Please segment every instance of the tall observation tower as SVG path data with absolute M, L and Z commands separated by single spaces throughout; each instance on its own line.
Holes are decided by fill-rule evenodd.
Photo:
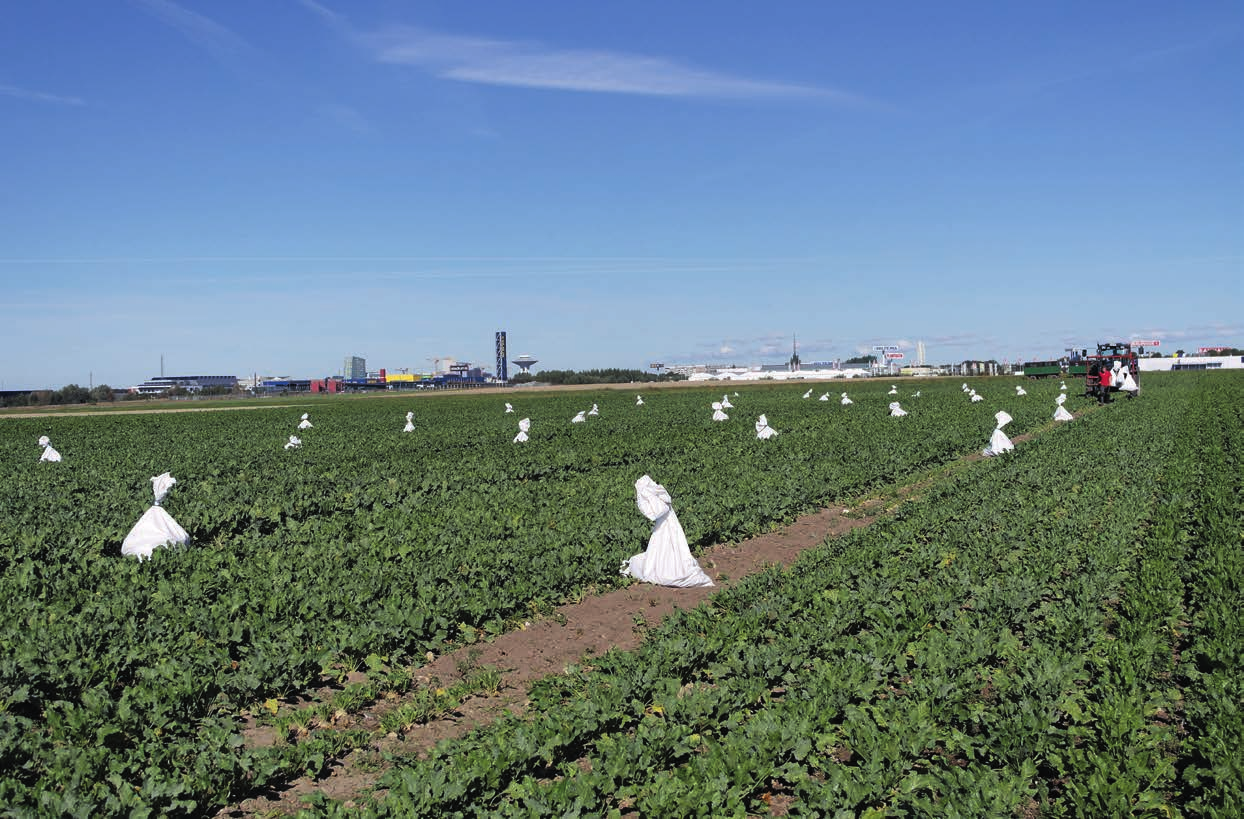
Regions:
M 512 363 L 518 367 L 525 374 L 530 374 L 530 368 L 538 363 L 538 359 L 526 354 L 523 354 L 512 360 Z

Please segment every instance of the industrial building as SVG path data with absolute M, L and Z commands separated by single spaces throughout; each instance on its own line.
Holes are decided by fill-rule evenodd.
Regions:
M 237 386 L 238 380 L 236 376 L 221 376 L 191 375 L 189 376 L 157 376 L 131 388 L 131 391 L 146 395 L 156 395 L 161 394 L 175 387 L 179 387 L 191 393 L 196 393 L 207 387 L 223 387 L 230 391 L 234 390 Z
M 1200 370 L 1231 369 L 1244 369 L 1244 356 L 1184 356 L 1180 357 L 1140 358 L 1138 360 L 1141 372 Z

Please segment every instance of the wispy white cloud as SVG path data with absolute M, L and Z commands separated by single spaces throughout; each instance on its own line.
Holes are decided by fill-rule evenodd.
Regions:
M 85 100 L 79 97 L 54 94 L 22 88 L 5 84 L 0 84 L 0 96 L 5 96 L 23 100 L 61 105 L 82 106 L 86 104 Z
M 415 27 L 391 26 L 376 32 L 356 36 L 379 62 L 417 67 L 445 79 L 492 85 L 570 91 L 677 97 L 722 98 L 816 98 L 843 102 L 862 101 L 843 92 L 815 86 L 753 79 L 695 67 L 671 58 L 605 50 L 561 49 L 528 42 L 442 34 Z
M 241 57 L 253 54 L 254 48 L 234 31 L 204 15 L 185 8 L 169 0 L 133 0 L 142 8 L 167 25 L 176 30 L 197 46 L 203 49 L 219 62 L 228 66 L 234 66 Z

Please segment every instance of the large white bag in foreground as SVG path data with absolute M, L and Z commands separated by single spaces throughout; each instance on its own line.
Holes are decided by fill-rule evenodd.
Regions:
M 900 407 L 900 403 L 896 401 L 897 402 L 891 402 L 889 406 L 891 417 L 899 417 L 906 416 L 908 413 Z
M 149 558 L 154 549 L 168 545 L 183 545 L 189 541 L 189 535 L 160 505 L 169 490 L 177 481 L 167 472 L 151 479 L 156 503 L 146 511 L 127 535 L 121 547 L 122 555 L 137 557 L 140 561 Z
M 58 462 L 62 461 L 62 457 L 60 453 L 51 446 L 49 436 L 41 436 L 38 441 L 39 445 L 44 449 L 40 458 L 40 462 Z
M 848 396 L 846 392 L 841 393 L 841 405 L 845 406 L 853 404 L 853 402 Z
M 1130 369 L 1124 368 L 1121 371 L 1119 383 L 1119 389 L 1126 392 L 1133 393 L 1138 392 L 1138 386 L 1131 374 Z
M 583 411 L 579 411 L 571 420 L 572 423 L 585 423 L 586 421 L 585 417 L 586 413 Z
M 505 408 L 505 413 L 513 413 L 513 406 L 508 402 L 504 404 Z
M 733 404 L 730 402 L 728 394 L 724 394 L 721 403 L 723 408 L 728 409 L 733 408 Z
M 413 411 L 408 411 L 406 414 L 406 423 L 403 429 L 405 433 L 413 432 L 415 428 L 413 424 Z
M 643 406 L 644 404 L 644 400 L 643 402 L 642 396 L 637 395 L 636 398 L 636 406 Z
M 312 424 L 309 419 L 309 413 L 304 413 L 301 417 L 301 421 L 298 426 L 298 430 L 312 428 Z
M 525 442 L 529 440 L 528 434 L 530 427 L 530 418 L 525 418 L 520 420 L 519 425 L 519 432 L 513 440 L 514 443 Z
M 1059 402 L 1056 411 L 1053 416 L 1053 421 L 1069 421 L 1074 420 L 1074 416 L 1068 412 L 1061 402 Z
M 769 426 L 766 415 L 762 414 L 755 423 L 755 427 L 758 439 L 765 440 L 777 435 L 778 432 Z
M 728 415 L 723 411 L 721 402 L 712 402 L 711 407 L 714 411 L 712 418 L 713 421 L 723 421 L 728 420 Z
M 997 425 L 992 434 L 989 445 L 984 449 L 982 454 L 986 457 L 990 457 L 1014 450 L 1014 445 L 1009 438 L 1001 429 L 1013 419 L 1006 411 L 998 411 L 995 416 Z
M 635 484 L 638 510 L 655 525 L 646 551 L 633 556 L 622 564 L 620 574 L 654 584 L 684 588 L 713 586 L 711 579 L 705 574 L 691 553 L 683 530 L 673 509 L 670 496 L 663 486 L 656 483 L 645 474 Z

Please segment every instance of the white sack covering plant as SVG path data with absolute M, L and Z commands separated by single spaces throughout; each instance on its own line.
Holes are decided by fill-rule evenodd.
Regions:
M 586 419 L 585 417 L 586 413 L 584 411 L 580 411 L 571 419 L 571 423 L 585 423 Z
M 151 478 L 155 499 L 154 505 L 146 511 L 126 536 L 121 547 L 121 554 L 137 558 L 141 561 L 150 557 L 154 549 L 169 545 L 185 545 L 189 540 L 189 535 L 160 505 L 170 489 L 177 481 L 167 472 Z
M 529 440 L 528 435 L 531 423 L 529 418 L 520 419 L 519 426 L 519 432 L 513 440 L 514 443 L 525 442 Z
M 51 446 L 50 440 L 48 436 L 41 436 L 38 440 L 39 444 L 43 449 L 39 462 L 61 462 L 62 458 L 61 454 Z
M 636 398 L 636 406 L 643 406 L 644 404 L 644 400 L 643 402 L 642 396 L 637 395 Z
M 1068 389 L 1064 381 L 1060 385 L 1060 389 L 1061 391 L 1065 391 Z
M 301 439 L 294 435 L 290 435 L 288 442 L 283 446 L 287 450 L 293 448 L 300 448 L 302 444 Z
M 301 417 L 301 421 L 298 426 L 298 430 L 312 428 L 312 424 L 309 419 L 309 413 L 304 413 Z
M 1056 399 L 1056 404 L 1062 406 L 1066 402 L 1067 398 L 1065 394 L 1060 393 Z
M 1004 411 L 999 411 L 995 415 L 997 425 L 991 436 L 989 444 L 983 451 L 984 457 L 991 457 L 1014 450 L 1014 445 L 1002 429 L 1007 424 L 1014 419 Z
M 828 391 L 819 397 L 817 401 L 825 402 L 829 401 L 830 397 Z
M 978 394 L 973 390 L 970 394 L 970 399 L 972 403 L 983 401 L 983 397 Z
M 1060 401 L 1057 405 L 1056 410 L 1053 416 L 1053 421 L 1069 421 L 1074 420 L 1074 416 L 1068 412 Z
M 762 414 L 755 423 L 755 427 L 758 439 L 766 440 L 779 434 L 778 432 L 769 426 L 766 415 Z
M 513 413 L 514 411 L 512 405 L 509 403 L 505 403 L 505 413 Z
M 921 396 L 921 392 L 922 391 L 918 390 L 911 396 L 914 398 L 918 398 Z
M 890 416 L 897 417 L 906 416 L 908 413 L 900 407 L 900 403 L 896 401 L 889 404 Z
M 1023 387 L 1017 384 L 1015 388 L 1016 390 L 1016 396 L 1023 396 L 1027 394 Z
M 728 394 L 724 394 L 721 403 L 723 408 L 733 408 L 733 404 L 730 402 Z
M 848 396 L 846 392 L 841 393 L 841 399 L 840 401 L 841 405 L 845 406 L 853 404 L 853 402 Z
M 808 389 L 803 395 L 801 398 L 806 399 L 810 398 L 812 393 L 812 389 Z
M 966 393 L 969 389 L 969 388 L 965 381 L 961 386 L 961 390 Z
M 652 480 L 648 475 L 644 475 L 635 483 L 637 504 L 640 512 L 655 524 L 646 551 L 633 556 L 622 564 L 619 574 L 654 584 L 682 588 L 714 586 L 691 554 L 684 532 L 673 509 L 670 496 L 666 489 Z
M 1118 384 L 1120 390 L 1131 393 L 1138 392 L 1138 386 L 1130 373 L 1130 369 L 1124 368 L 1121 372 Z
M 728 415 L 723 410 L 721 402 L 714 402 L 710 405 L 714 411 L 712 418 L 713 421 L 725 421 L 729 419 Z
M 897 395 L 898 393 L 896 386 L 892 385 L 888 394 L 891 395 Z
M 406 423 L 403 429 L 405 433 L 413 432 L 415 428 L 413 424 L 413 417 L 414 413 L 411 411 L 406 412 Z
M 594 403 L 591 408 L 587 413 L 587 415 L 592 416 L 598 416 L 599 412 L 597 404 Z

